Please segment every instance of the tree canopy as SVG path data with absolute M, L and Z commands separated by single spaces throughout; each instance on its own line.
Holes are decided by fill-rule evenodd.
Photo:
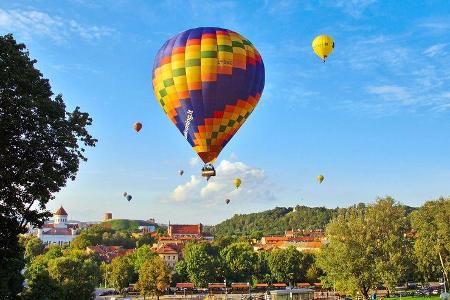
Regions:
M 408 266 L 408 259 L 411 255 L 412 244 L 407 235 L 409 229 L 406 211 L 403 206 L 397 203 L 392 198 L 387 197 L 367 206 L 356 206 L 343 211 L 334 219 L 330 223 L 326 229 L 327 244 L 322 248 L 318 258 L 318 264 L 326 273 L 324 281 L 335 286 L 339 290 L 349 294 L 360 292 L 366 300 L 370 290 L 379 284 L 383 284 L 390 289 L 401 280 Z
M 48 79 L 45 79 L 39 70 L 35 68 L 36 60 L 31 59 L 25 45 L 16 42 L 12 35 L 0 36 L 0 216 L 0 280 L 0 298 L 7 299 L 16 297 L 22 288 L 9 279 L 17 277 L 21 280 L 16 267 L 13 271 L 13 266 L 20 262 L 22 248 L 18 243 L 18 234 L 26 232 L 26 225 L 39 226 L 51 215 L 45 208 L 49 200 L 63 187 L 69 179 L 74 180 L 79 167 L 80 160 L 86 160 L 85 148 L 95 146 L 96 141 L 86 129 L 93 122 L 88 113 L 82 112 L 78 106 L 72 111 L 68 111 L 61 94 L 54 96 Z

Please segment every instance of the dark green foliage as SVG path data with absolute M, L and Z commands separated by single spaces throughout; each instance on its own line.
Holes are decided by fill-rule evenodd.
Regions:
M 193 242 L 187 244 L 183 250 L 183 254 L 189 281 L 194 283 L 198 287 L 207 287 L 207 283 L 214 282 L 218 279 L 223 280 L 223 275 L 221 269 L 221 264 L 217 249 L 208 243 L 197 243 Z
M 45 254 L 35 257 L 31 263 L 27 265 L 26 276 L 29 287 L 24 292 L 24 299 L 43 300 L 70 300 L 75 299 L 84 300 L 88 300 L 92 299 L 93 292 L 100 278 L 99 267 L 89 254 L 83 251 L 73 250 L 67 250 L 63 251 L 61 247 L 57 246 L 53 246 Z
M 322 207 L 311 208 L 303 206 L 297 206 L 295 212 L 290 208 L 278 207 L 274 209 L 266 211 L 244 215 L 235 215 L 231 218 L 215 226 L 211 230 L 216 237 L 235 236 L 245 236 L 249 238 L 254 238 L 258 239 L 264 235 L 284 234 L 287 229 L 319 229 L 324 228 L 336 213 L 338 209 L 329 209 Z
M 133 231 L 138 229 L 139 226 L 144 226 L 155 225 L 152 223 L 150 223 L 146 221 L 140 220 L 119 219 L 112 219 L 114 220 L 109 220 L 102 223 L 105 224 L 111 224 L 111 229 L 118 231 L 119 230 Z
M 20 273 L 18 273 L 22 251 L 18 243 L 17 235 L 26 232 L 26 225 L 40 226 L 51 214 L 44 208 L 53 195 L 60 190 L 69 179 L 75 179 L 80 160 L 86 160 L 84 153 L 86 147 L 95 146 L 96 141 L 88 132 L 86 127 L 92 124 L 92 119 L 77 107 L 71 112 L 67 111 L 61 94 L 54 97 L 49 82 L 34 66 L 36 61 L 29 58 L 25 45 L 16 43 L 12 35 L 0 36 L 0 229 L 0 299 L 15 299 L 22 282 Z
M 247 282 L 251 281 L 251 278 L 255 271 L 255 267 L 257 263 L 258 257 L 251 246 L 247 243 L 243 242 L 234 243 L 222 249 L 220 252 L 221 259 L 223 262 L 226 278 L 232 282 Z

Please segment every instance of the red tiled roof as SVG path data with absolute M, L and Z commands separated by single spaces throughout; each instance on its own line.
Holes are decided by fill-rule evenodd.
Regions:
M 287 241 L 288 239 L 288 237 L 282 236 L 266 236 L 264 237 L 263 237 L 266 243 L 276 243 L 282 241 Z
M 174 225 L 169 225 L 169 230 L 170 235 L 185 235 L 190 234 L 190 235 L 194 234 L 201 235 L 202 231 L 202 225 L 200 224 L 190 225 L 186 225 L 172 224 Z
M 209 283 L 208 286 L 208 288 L 225 288 L 225 284 L 223 283 Z
M 268 284 L 264 283 L 259 283 L 254 286 L 256 287 L 268 287 Z
M 297 237 L 289 238 L 289 241 L 300 242 L 311 242 L 317 240 L 317 237 L 309 236 L 300 236 L 302 237 Z
M 320 242 L 305 242 L 305 246 L 308 248 L 320 248 L 322 245 L 322 243 Z
M 310 285 L 310 283 L 297 283 L 297 286 L 300 287 L 309 287 Z
M 50 228 L 50 230 L 43 231 L 42 234 L 45 235 L 72 235 L 72 230 L 68 228 Z
M 247 283 L 233 283 L 231 284 L 232 288 L 248 288 L 249 286 L 249 284 Z
M 161 254 L 178 254 L 178 251 L 170 246 L 171 245 L 163 245 L 163 246 L 158 248 L 156 251 L 156 253 Z
M 53 228 L 54 226 L 54 224 L 52 223 L 47 223 L 43 225 L 42 228 Z
M 284 283 L 273 283 L 272 286 L 277 287 L 285 287 L 288 286 Z
M 177 283 L 176 286 L 176 288 L 194 288 L 194 284 L 192 283 Z
M 67 213 L 62 206 L 53 214 L 56 215 L 62 216 L 66 216 L 68 215 Z

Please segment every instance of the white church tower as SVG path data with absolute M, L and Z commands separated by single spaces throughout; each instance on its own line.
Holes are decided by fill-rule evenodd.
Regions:
M 54 213 L 54 227 L 59 228 L 67 228 L 67 219 L 68 215 L 67 213 L 62 206 Z

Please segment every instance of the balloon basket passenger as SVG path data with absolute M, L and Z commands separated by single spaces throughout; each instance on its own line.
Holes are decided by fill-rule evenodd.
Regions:
M 208 182 L 211 176 L 216 176 L 216 172 L 213 165 L 209 164 L 206 164 L 202 169 L 202 175 L 204 178 L 205 176 Z

